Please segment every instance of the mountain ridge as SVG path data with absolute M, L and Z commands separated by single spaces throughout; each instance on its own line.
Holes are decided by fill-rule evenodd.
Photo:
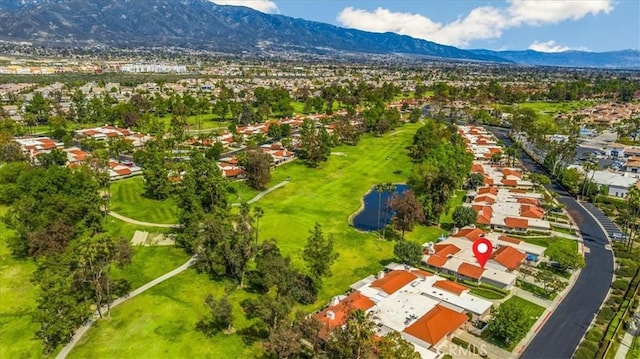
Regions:
M 15 41 L 26 41 L 46 46 L 59 47 L 100 45 L 123 48 L 148 47 L 174 47 L 225 53 L 285 54 L 291 52 L 328 55 L 344 53 L 379 54 L 401 54 L 470 61 L 525 64 L 529 65 L 609 67 L 640 67 L 640 51 L 629 54 L 606 53 L 602 55 L 583 53 L 559 55 L 535 52 L 506 52 L 486 50 L 466 50 L 393 33 L 374 33 L 275 14 L 266 14 L 246 7 L 218 5 L 206 0 L 94 0 L 90 2 L 79 0 L 0 0 L 0 40 Z

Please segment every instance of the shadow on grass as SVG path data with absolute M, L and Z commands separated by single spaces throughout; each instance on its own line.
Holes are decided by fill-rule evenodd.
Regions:
M 259 323 L 254 324 L 237 331 L 237 334 L 240 335 L 243 341 L 247 345 L 252 345 L 256 342 L 265 340 L 268 336 L 268 332 L 265 330 L 264 326 Z
M 441 229 L 448 232 L 452 231 L 454 227 L 454 224 L 452 223 L 441 223 L 440 226 Z
M 390 258 L 386 259 L 383 259 L 379 261 L 380 264 L 384 266 L 385 266 L 389 264 L 394 262 L 398 262 L 396 258 Z

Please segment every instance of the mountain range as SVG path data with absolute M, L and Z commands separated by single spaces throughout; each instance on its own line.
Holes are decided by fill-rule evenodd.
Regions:
M 0 0 L 0 41 L 26 41 L 52 47 L 87 46 L 109 46 L 123 48 L 146 47 L 174 47 L 234 54 L 242 53 L 259 54 L 297 53 L 330 55 L 335 54 L 392 54 L 473 61 L 532 65 L 625 68 L 640 68 L 640 51 L 634 50 L 600 53 L 580 52 L 544 53 L 532 51 L 510 51 L 466 50 L 392 33 L 373 33 L 279 15 L 267 14 L 245 7 L 219 5 L 204 0 Z

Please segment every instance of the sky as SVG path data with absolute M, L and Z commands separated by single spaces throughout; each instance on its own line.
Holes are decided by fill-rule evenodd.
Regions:
M 260 11 L 327 23 L 339 26 L 375 32 L 393 32 L 465 49 L 518 50 L 529 49 L 546 52 L 556 52 L 570 50 L 579 50 L 600 52 L 627 49 L 640 49 L 640 0 L 438 0 L 390 0 L 384 1 L 358 0 L 208 0 L 218 4 L 247 6 Z

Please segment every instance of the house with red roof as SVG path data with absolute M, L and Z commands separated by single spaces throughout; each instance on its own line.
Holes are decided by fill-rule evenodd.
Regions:
M 454 333 L 460 329 L 467 322 L 468 318 L 464 313 L 458 312 L 442 305 L 437 304 L 433 309 L 402 331 L 402 337 L 411 342 L 421 346 L 430 347 L 437 346 L 442 343 L 445 339 L 451 339 Z

